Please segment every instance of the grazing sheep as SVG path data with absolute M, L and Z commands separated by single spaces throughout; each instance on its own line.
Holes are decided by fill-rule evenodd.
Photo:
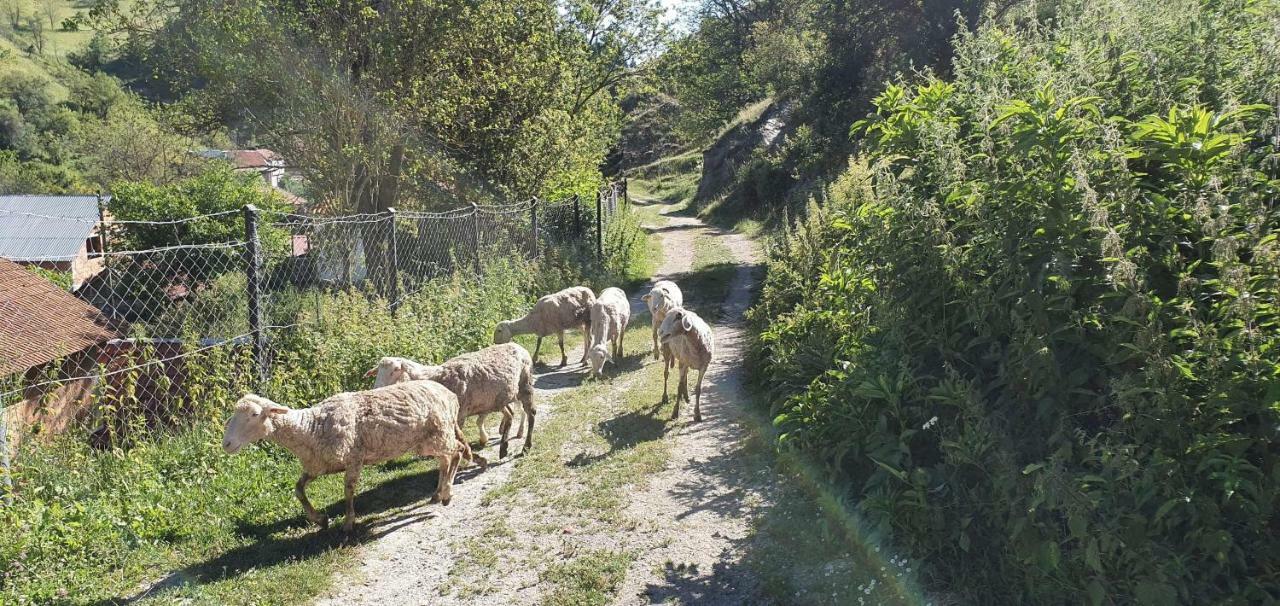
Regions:
M 641 299 L 645 302 L 651 315 L 651 324 L 653 343 L 652 353 L 655 359 L 659 359 L 659 328 L 666 316 L 672 309 L 683 307 L 683 296 L 681 290 L 673 281 L 663 280 L 656 283 L 648 294 L 644 295 Z
M 237 402 L 224 434 L 223 447 L 228 454 L 235 454 L 249 443 L 264 439 L 272 440 L 292 452 L 301 461 L 303 472 L 295 487 L 295 493 L 309 520 L 324 528 L 328 526 L 328 518 L 316 511 L 306 497 L 305 488 L 312 480 L 322 475 L 345 472 L 346 515 L 343 527 L 349 533 L 354 525 L 355 515 L 353 499 L 362 467 L 387 461 L 408 453 L 435 457 L 440 465 L 437 489 L 430 502 L 448 505 L 451 499 L 451 485 L 462 460 L 472 455 L 457 423 L 458 398 L 442 385 L 429 381 L 416 381 L 371 390 L 336 394 L 310 408 L 294 410 L 253 394 L 246 395 Z
M 678 418 L 681 398 L 688 403 L 687 376 L 689 368 L 695 368 L 699 371 L 694 406 L 694 422 L 701 421 L 700 406 L 701 383 L 714 355 L 714 338 L 710 327 L 698 316 L 693 312 L 682 308 L 676 308 L 667 313 L 658 331 L 665 356 L 668 346 L 671 354 L 680 367 L 680 382 L 672 418 Z M 663 402 L 667 402 L 667 381 L 671 364 L 664 365 L 664 391 Z
M 457 395 L 459 402 L 457 417 L 460 423 L 469 417 L 501 412 L 503 416 L 501 426 L 500 457 L 506 458 L 508 451 L 509 433 L 513 417 L 512 403 L 518 401 L 521 405 L 528 428 L 524 451 L 531 447 L 535 413 L 533 397 L 532 359 L 527 351 L 518 344 L 509 343 L 487 347 L 478 351 L 457 356 L 437 366 L 420 365 L 401 358 L 383 358 L 373 371 L 377 376 L 376 385 L 392 384 L 407 380 L 426 379 L 440 383 Z
M 510 342 L 516 335 L 533 333 L 538 337 L 533 356 L 534 362 L 538 360 L 542 339 L 553 334 L 557 334 L 562 357 L 560 367 L 567 365 L 567 358 L 564 347 L 564 331 L 581 327 L 584 338 L 584 346 L 582 364 L 586 362 L 590 343 L 588 338 L 590 325 L 589 308 L 595 300 L 595 296 L 591 289 L 584 287 L 572 287 L 540 298 L 529 313 L 519 319 L 500 322 L 494 331 L 494 344 L 502 344 Z
M 374 388 L 412 380 L 434 380 L 441 367 L 426 365 L 405 358 L 397 357 L 385 357 L 380 360 L 379 364 L 365 373 L 364 378 L 375 378 Z M 487 445 L 489 437 L 486 431 L 486 425 L 487 413 L 476 414 L 476 422 L 480 439 L 483 443 Z M 523 419 L 517 426 L 517 433 L 514 438 L 523 438 L 525 434 Z M 504 417 L 514 415 L 514 410 L 509 405 L 502 410 Z M 466 416 L 458 416 L 460 426 L 465 424 Z
M 630 304 L 623 290 L 611 287 L 604 290 L 590 308 L 591 331 L 590 340 L 592 346 L 588 354 L 592 375 L 601 376 L 605 362 L 622 357 L 622 342 L 630 317 Z

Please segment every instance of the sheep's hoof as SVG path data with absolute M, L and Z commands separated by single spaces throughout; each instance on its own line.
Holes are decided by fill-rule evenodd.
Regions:
M 441 498 L 439 502 L 440 502 L 440 504 L 444 506 L 448 506 L 450 504 L 451 500 L 451 496 L 449 497 Z
M 354 521 L 345 521 L 342 528 L 344 533 L 348 534 L 352 534 L 354 530 Z
M 477 454 L 473 454 L 472 461 L 480 467 L 482 471 L 487 469 L 489 464 L 487 458 Z
M 327 530 L 329 526 L 329 520 L 327 516 L 321 516 L 310 520 L 315 524 L 322 530 Z
M 428 504 L 435 504 L 440 502 L 441 500 L 439 494 L 437 493 L 438 494 L 433 494 L 431 498 L 428 500 Z
M 563 368 L 567 366 L 567 358 L 563 358 L 559 365 L 559 368 Z
M 702 418 L 700 414 L 695 414 L 693 418 L 694 422 L 701 422 Z

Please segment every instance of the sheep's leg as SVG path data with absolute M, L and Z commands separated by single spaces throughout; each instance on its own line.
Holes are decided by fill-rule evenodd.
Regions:
M 343 527 L 344 532 L 349 533 L 353 531 L 356 516 L 354 506 L 354 496 L 358 483 L 361 470 L 360 466 L 355 466 L 350 468 L 346 471 L 344 484 L 346 504 L 346 512 Z
M 658 332 L 659 326 L 656 317 L 651 325 L 653 348 L 653 354 L 655 361 L 660 359 L 659 353 Z
M 304 472 L 295 485 L 295 495 L 302 505 L 306 516 L 311 522 L 316 524 L 323 529 L 327 529 L 328 525 L 328 518 L 316 511 L 308 499 L 305 491 L 306 487 L 315 477 Z
M 522 454 L 526 453 L 532 446 L 532 438 L 536 412 L 532 400 L 532 394 L 521 394 L 521 399 L 524 410 L 525 419 L 527 420 L 528 429 L 522 449 Z
M 582 331 L 584 342 L 584 346 L 582 358 L 580 362 L 582 364 L 587 364 L 588 360 L 588 354 L 591 346 L 590 327 L 590 322 L 588 322 L 583 324 Z
M 481 443 L 484 447 L 488 445 L 488 437 L 485 426 L 487 414 L 481 414 L 476 416 L 476 422 Z
M 683 399 L 684 402 L 688 403 L 689 401 L 687 385 L 687 377 L 689 368 L 687 365 L 681 364 L 677 400 Z
M 535 350 L 533 353 L 532 358 L 535 366 L 539 363 L 539 353 L 543 337 L 542 336 L 538 336 L 536 341 Z
M 701 385 L 705 374 L 705 370 L 700 370 L 699 373 L 695 389 L 694 418 L 694 422 L 699 422 L 702 420 L 700 412 L 700 407 Z
M 436 456 L 438 467 L 438 482 L 436 491 L 429 501 L 430 504 L 440 503 L 447 506 L 451 500 L 451 487 L 463 455 L 462 450 L 456 450 L 448 454 Z
M 669 359 L 664 361 L 664 387 L 663 402 L 664 404 L 668 402 L 668 381 L 670 370 L 672 367 L 672 361 Z M 676 419 L 679 417 L 680 403 L 679 393 L 678 391 L 671 419 Z
M 563 367 L 567 365 L 567 356 L 565 350 L 564 335 L 564 331 L 560 331 L 558 334 L 558 340 L 560 351 L 562 355 L 562 359 L 559 367 Z
M 514 437 L 517 439 L 523 439 L 525 436 L 524 418 L 523 411 L 520 411 L 522 415 L 520 422 L 516 424 L 517 432 Z
M 511 409 L 510 404 L 502 410 L 503 415 L 499 430 L 501 434 L 500 449 L 499 453 L 500 459 L 506 458 L 508 453 L 509 434 L 512 422 L 514 416 Z

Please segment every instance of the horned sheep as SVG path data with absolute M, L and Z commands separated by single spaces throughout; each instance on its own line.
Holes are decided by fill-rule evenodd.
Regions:
M 653 344 L 652 352 L 655 358 L 659 360 L 659 329 L 666 316 L 671 310 L 682 307 L 684 303 L 682 292 L 676 284 L 668 279 L 656 282 L 650 292 L 641 298 L 646 305 L 650 313 Z
M 604 290 L 590 308 L 591 331 L 590 336 L 591 345 L 588 355 L 592 375 L 601 376 L 605 362 L 622 357 L 622 342 L 630 317 L 630 304 L 623 290 L 612 287 Z
M 672 418 L 678 418 L 681 398 L 688 403 L 687 375 L 690 368 L 697 369 L 699 374 L 696 386 L 694 406 L 694 422 L 701 421 L 700 404 L 701 384 L 706 371 L 714 356 L 714 336 L 709 326 L 694 312 L 681 308 L 677 308 L 667 312 L 658 332 L 665 356 L 668 348 L 674 360 L 680 367 L 679 386 Z M 667 383 L 671 364 L 664 365 L 664 385 L 663 402 L 667 402 Z
M 247 394 L 237 402 L 224 434 L 223 447 L 228 454 L 237 454 L 246 444 L 265 439 L 278 443 L 299 458 L 303 471 L 295 487 L 295 493 L 309 520 L 326 529 L 329 519 L 314 509 L 304 492 L 309 482 L 322 475 L 345 472 L 346 515 L 343 528 L 350 533 L 355 523 L 354 495 L 363 466 L 381 463 L 408 453 L 435 457 L 439 464 L 439 477 L 436 491 L 430 502 L 448 505 L 451 499 L 451 486 L 462 459 L 471 457 L 471 452 L 457 424 L 458 397 L 440 384 L 429 381 L 416 381 L 365 391 L 342 393 L 329 397 L 311 408 L 292 409 L 255 394 Z
M 589 309 L 596 298 L 590 287 L 571 287 L 543 297 L 538 300 L 531 311 L 521 318 L 500 322 L 494 331 L 494 344 L 509 343 L 516 335 L 533 333 L 538 337 L 532 359 L 538 360 L 542 339 L 553 334 L 557 335 L 562 358 L 560 366 L 566 366 L 568 360 L 564 347 L 564 331 L 581 327 L 584 338 L 584 345 L 582 363 L 586 363 L 590 342 L 588 337 L 590 328 Z
M 499 412 L 503 415 L 499 456 L 505 458 L 508 451 L 509 433 L 513 417 L 511 403 L 520 402 L 528 428 L 523 450 L 531 448 L 535 413 L 533 397 L 532 359 L 527 351 L 518 344 L 509 343 L 489 347 L 452 358 L 440 365 L 421 365 L 402 358 L 385 357 L 371 373 L 376 375 L 375 386 L 387 385 L 415 379 L 427 379 L 440 383 L 457 395 L 459 403 L 458 417 L 460 425 L 466 418 Z M 413 373 L 408 372 L 411 364 Z

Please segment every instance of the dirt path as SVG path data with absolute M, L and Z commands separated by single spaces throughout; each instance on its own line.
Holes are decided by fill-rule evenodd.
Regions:
M 774 501 L 775 480 L 740 464 L 736 456 L 750 433 L 744 418 L 741 367 L 744 345 L 742 320 L 756 276 L 757 249 L 749 238 L 708 228 L 692 217 L 666 215 L 666 225 L 651 227 L 661 237 L 664 260 L 655 279 L 680 279 L 692 270 L 698 238 L 714 237 L 727 248 L 737 266 L 718 318 L 707 317 L 717 338 L 717 356 L 703 386 L 703 423 L 691 423 L 691 406 L 686 406 L 681 419 L 654 436 L 664 450 L 663 467 L 644 478 L 633 478 L 619 516 L 604 524 L 594 517 L 556 509 L 545 492 L 525 491 L 505 501 L 486 498 L 511 481 L 514 468 L 538 462 L 513 458 L 493 464 L 488 471 L 463 470 L 450 507 L 425 506 L 385 513 L 367 524 L 373 532 L 383 523 L 396 528 L 363 548 L 355 575 L 346 574 L 319 604 L 531 604 L 545 602 L 552 593 L 549 566 L 587 554 L 608 553 L 622 545 L 629 557 L 615 564 L 612 602 L 622 604 L 654 603 L 678 599 L 680 603 L 736 604 L 759 601 L 756 577 L 742 566 L 742 549 L 750 540 L 754 515 Z M 539 429 L 559 413 L 556 403 L 581 383 L 581 367 L 538 376 Z M 650 356 L 632 356 L 636 368 L 592 392 L 588 410 L 607 407 L 636 388 L 641 367 L 660 380 L 661 374 Z M 562 445 L 556 465 L 571 468 L 589 447 L 570 441 Z M 647 289 L 633 294 L 633 316 L 644 328 L 646 344 L 648 317 L 638 299 Z M 670 406 L 652 411 L 665 424 Z M 547 479 L 565 482 L 561 490 L 573 490 L 572 481 Z

